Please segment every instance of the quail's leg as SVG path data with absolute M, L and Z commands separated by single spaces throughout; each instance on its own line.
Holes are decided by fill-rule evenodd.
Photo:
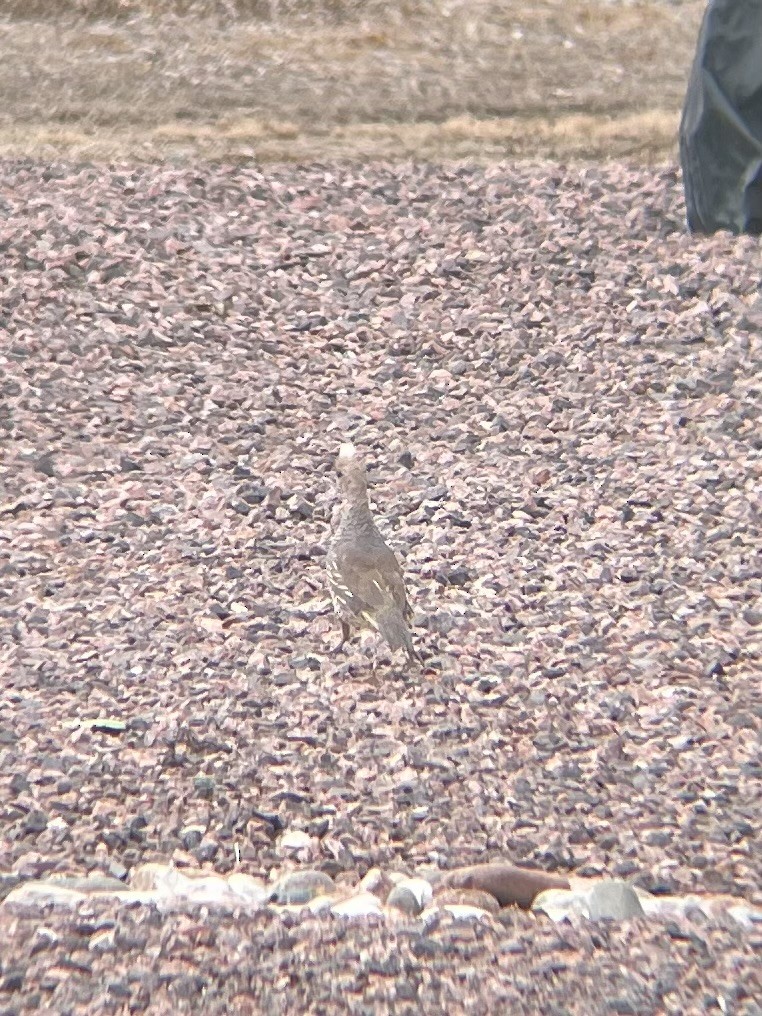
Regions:
M 342 650 L 343 647 L 349 638 L 350 634 L 350 626 L 344 619 L 340 619 L 342 634 L 341 641 L 335 648 L 333 651 L 334 654 Z
M 407 649 L 406 651 L 408 659 L 412 666 L 416 664 L 420 667 L 424 666 L 423 665 L 423 661 L 419 653 L 414 649 Z

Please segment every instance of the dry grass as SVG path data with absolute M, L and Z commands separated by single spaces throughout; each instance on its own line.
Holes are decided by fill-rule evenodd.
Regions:
M 227 2 L 136 0 L 13 0 L 0 30 L 4 59 L 0 67 L 0 154 L 7 156 L 69 157 L 79 159 L 317 159 L 331 157 L 501 158 L 511 157 L 663 159 L 674 155 L 676 125 L 703 5 L 700 0 L 680 4 L 545 0 L 521 6 L 502 0 L 400 0 L 396 2 L 333 0 L 231 0 Z

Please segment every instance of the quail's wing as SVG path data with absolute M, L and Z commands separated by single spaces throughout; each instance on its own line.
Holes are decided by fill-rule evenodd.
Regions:
M 337 553 L 334 567 L 329 568 L 329 578 L 346 603 L 348 609 L 357 614 L 372 613 L 393 602 L 405 616 L 410 612 L 401 568 L 394 554 L 388 546 L 384 544 L 368 548 L 346 547 Z

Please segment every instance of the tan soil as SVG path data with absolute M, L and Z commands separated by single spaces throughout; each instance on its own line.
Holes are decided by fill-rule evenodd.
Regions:
M 520 5 L 503 0 L 398 0 L 394 3 L 314 0 L 309 6 L 289 1 L 153 5 L 149 0 L 71 0 L 58 4 L 18 1 L 0 25 L 0 95 L 0 156 L 96 160 L 185 161 L 190 159 L 280 161 L 475 158 L 628 159 L 651 162 L 675 158 L 677 124 L 703 6 L 701 0 L 674 4 L 547 0 Z

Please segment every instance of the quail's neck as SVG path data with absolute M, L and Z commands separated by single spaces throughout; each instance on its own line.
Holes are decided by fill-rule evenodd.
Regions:
M 365 483 L 354 477 L 347 477 L 340 483 L 339 488 L 342 511 L 365 512 L 369 512 L 369 501 L 367 487 Z
M 362 530 L 375 531 L 375 524 L 369 506 L 367 495 L 344 502 L 341 509 L 339 525 L 341 529 Z

